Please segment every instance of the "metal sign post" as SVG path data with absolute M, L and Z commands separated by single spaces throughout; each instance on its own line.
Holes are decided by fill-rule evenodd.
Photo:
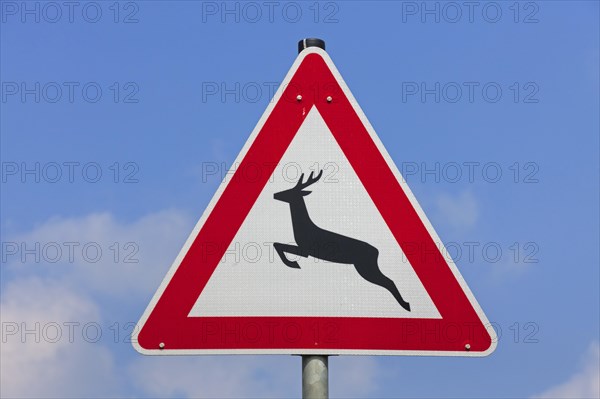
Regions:
M 302 355 L 302 399 L 329 399 L 328 373 L 328 356 L 322 355 Z M 298 53 L 309 47 L 318 47 L 325 50 L 325 42 L 320 39 L 304 39 L 299 41 L 298 46 Z
M 328 356 L 322 355 L 302 355 L 302 399 L 329 399 L 328 378 Z

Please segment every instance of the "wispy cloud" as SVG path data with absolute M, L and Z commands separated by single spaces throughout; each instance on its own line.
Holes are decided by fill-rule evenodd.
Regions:
M 251 397 L 276 398 L 295 397 L 299 395 L 301 368 L 299 359 L 290 357 L 228 356 L 220 356 L 199 357 L 141 357 L 130 364 L 129 369 L 132 380 L 139 390 L 151 397 L 182 397 L 205 398 L 226 397 L 230 398 Z
M 465 230 L 475 226 L 479 217 L 479 205 L 474 195 L 469 191 L 463 191 L 457 195 L 443 194 L 436 199 L 437 212 L 442 220 L 447 223 L 450 227 L 459 230 Z
M 184 397 L 297 397 L 301 391 L 301 358 L 289 356 L 165 357 L 130 356 L 132 348 L 122 349 L 124 344 L 110 345 L 104 341 L 92 343 L 82 339 L 81 326 L 92 321 L 108 329 L 107 319 L 122 313 L 122 303 L 141 303 L 151 296 L 191 229 L 190 219 L 179 211 L 165 211 L 149 215 L 128 223 L 121 222 L 108 213 L 97 213 L 78 218 L 54 218 L 25 233 L 6 239 L 16 242 L 26 242 L 31 249 L 34 242 L 97 242 L 104 250 L 116 242 L 136 242 L 139 246 L 138 263 L 114 262 L 113 252 L 96 263 L 76 259 L 73 263 L 63 260 L 57 263 L 39 262 L 22 262 L 20 253 L 10 257 L 7 264 L 12 272 L 3 274 L 3 290 L 0 304 L 4 334 L 15 327 L 14 334 L 3 336 L 1 356 L 1 395 L 9 397 L 95 397 L 120 396 Z M 332 397 L 365 396 L 374 391 L 377 362 L 374 358 L 343 357 L 334 359 Z M 63 335 L 57 342 L 52 342 L 54 331 L 49 327 L 45 338 L 42 329 L 57 322 Z M 69 342 L 67 322 L 79 323 L 74 341 Z M 35 328 L 36 323 L 40 324 L 39 333 L 22 336 L 22 330 Z M 137 320 L 143 308 L 137 314 L 125 316 Z
M 120 298 L 135 299 L 147 295 L 148 291 L 156 287 L 173 260 L 192 227 L 193 221 L 182 212 L 175 210 L 167 210 L 144 216 L 129 223 L 120 222 L 109 213 L 95 213 L 76 218 L 52 218 L 28 232 L 11 237 L 6 237 L 3 242 L 3 251 L 10 245 L 19 246 L 15 254 L 4 252 L 6 264 L 11 272 L 18 275 L 44 275 L 64 278 L 88 292 L 100 296 L 109 296 L 114 299 Z
M 330 396 L 334 398 L 362 398 L 371 396 L 376 391 L 378 384 L 377 376 L 382 374 L 377 361 L 375 357 L 351 356 L 347 357 L 331 357 L 329 361 L 330 367 Z
M 534 397 L 537 398 L 600 398 L 600 346 L 598 341 L 591 343 L 585 355 L 580 369 L 566 381 L 556 386 L 550 388 L 544 392 Z
M 81 340 L 82 325 L 89 322 L 98 322 L 100 318 L 100 310 L 96 304 L 83 296 L 71 292 L 67 286 L 59 282 L 36 278 L 27 278 L 14 281 L 6 285 L 0 304 L 2 317 L 2 343 L 0 351 L 0 396 L 5 397 L 97 397 L 118 395 L 121 387 L 113 356 L 106 347 Z M 71 324 L 71 333 L 68 323 L 80 323 L 76 326 Z
M 128 223 L 118 221 L 110 213 L 97 213 L 78 218 L 52 218 L 28 232 L 12 237 L 3 237 L 2 296 L 0 302 L 2 329 L 1 362 L 1 397 L 90 397 L 123 396 L 127 390 L 123 370 L 127 367 L 118 360 L 134 350 L 130 347 L 123 351 L 123 344 L 118 344 L 119 352 L 113 352 L 104 340 L 96 341 L 96 333 L 111 335 L 110 324 L 124 317 L 118 328 L 126 322 L 136 321 L 141 313 L 123 315 L 123 308 L 144 302 L 158 285 L 191 227 L 190 221 L 179 211 L 170 210 L 149 215 Z M 138 250 L 131 259 L 136 262 L 124 262 L 125 251 L 122 244 L 133 242 Z M 83 256 L 82 248 L 91 242 L 103 251 L 96 262 L 96 252 Z M 17 243 L 18 251 L 12 255 L 5 252 L 7 244 Z M 72 243 L 74 249 L 71 255 L 65 243 Z M 115 243 L 122 248 L 116 258 Z M 23 259 L 23 247 L 30 251 Z M 61 248 L 62 254 L 58 257 L 56 248 Z M 89 322 L 92 328 L 82 331 Z

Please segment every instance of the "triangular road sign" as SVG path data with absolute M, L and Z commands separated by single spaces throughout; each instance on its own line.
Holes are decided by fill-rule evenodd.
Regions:
M 239 155 L 234 170 L 221 185 L 166 276 L 133 333 L 134 347 L 143 354 L 355 354 L 484 356 L 494 351 L 497 339 L 493 329 L 460 274 L 425 215 L 326 52 L 318 47 L 303 49 Z

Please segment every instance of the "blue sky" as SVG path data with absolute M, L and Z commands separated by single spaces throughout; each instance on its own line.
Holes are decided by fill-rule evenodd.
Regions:
M 0 120 L 2 169 L 1 218 L 2 249 L 1 288 L 2 345 L 1 394 L 12 397 L 294 397 L 300 394 L 300 359 L 288 356 L 149 358 L 136 353 L 126 338 L 221 181 L 207 170 L 226 172 L 268 104 L 274 86 L 282 79 L 296 57 L 296 41 L 307 36 L 326 39 L 327 50 L 439 234 L 453 252 L 458 267 L 500 336 L 497 350 L 488 358 L 342 357 L 331 358 L 331 397 L 597 397 L 599 393 L 599 88 L 599 2 L 401 2 L 197 2 L 193 1 L 75 2 L 72 9 L 60 2 L 1 2 L 0 69 L 2 86 Z

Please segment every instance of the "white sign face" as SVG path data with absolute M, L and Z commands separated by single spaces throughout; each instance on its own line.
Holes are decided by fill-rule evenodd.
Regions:
M 143 354 L 359 354 L 484 356 L 496 349 L 495 333 L 404 180 L 325 51 L 313 47 L 302 51 L 235 162 L 236 168 L 228 174 L 178 256 L 132 335 L 135 348 Z
M 316 108 L 313 106 L 224 255 L 188 316 L 297 316 L 441 318 L 436 308 L 402 250 L 398 244 Z M 310 218 L 318 227 L 369 243 L 380 251 L 376 266 L 394 282 L 402 294 L 411 304 L 411 312 L 404 310 L 387 290 L 362 278 L 351 264 L 334 263 L 314 257 L 288 256 L 298 262 L 300 269 L 284 266 L 273 246 L 274 241 L 295 245 L 292 217 L 289 204 L 274 199 L 274 194 L 292 188 L 302 174 L 318 173 L 323 170 L 322 178 L 310 187 L 311 194 L 303 197 Z

